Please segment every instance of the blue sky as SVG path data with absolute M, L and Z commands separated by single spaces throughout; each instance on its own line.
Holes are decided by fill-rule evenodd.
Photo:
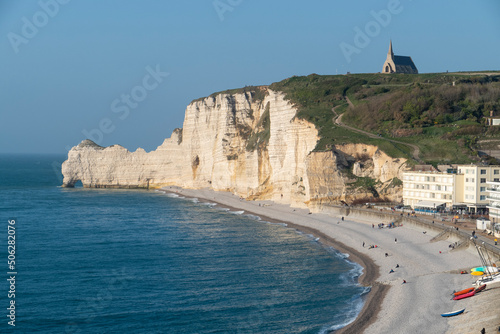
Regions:
M 0 1 L 0 153 L 63 153 L 88 136 L 104 146 L 119 144 L 131 150 L 141 147 L 149 151 L 156 148 L 176 127 L 182 127 L 185 108 L 191 100 L 225 89 L 273 83 L 294 75 L 380 72 L 392 37 L 395 54 L 411 56 L 421 73 L 434 72 L 480 70 L 500 70 L 500 2 L 496 0 L 472 1 L 388 0 L 333 1 L 193 0 L 188 1 L 118 0 Z

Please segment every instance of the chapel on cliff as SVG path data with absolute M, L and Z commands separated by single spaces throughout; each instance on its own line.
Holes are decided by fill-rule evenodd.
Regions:
M 392 44 L 392 40 L 391 39 L 387 57 L 384 63 L 382 73 L 399 73 L 414 74 L 418 74 L 418 71 L 411 57 L 405 56 L 394 55 Z

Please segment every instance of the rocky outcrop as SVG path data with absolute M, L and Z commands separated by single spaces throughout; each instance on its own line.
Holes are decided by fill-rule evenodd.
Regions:
M 147 152 L 139 148 L 133 153 L 118 145 L 103 148 L 87 139 L 69 151 L 68 160 L 63 163 L 62 170 L 64 177 L 63 186 L 72 187 L 80 179 L 84 187 L 133 188 L 156 188 L 173 185 L 189 188 L 208 188 L 230 191 L 249 199 L 268 199 L 285 202 L 297 206 L 303 206 L 312 201 L 325 200 L 334 201 L 347 200 L 364 192 L 351 185 L 358 176 L 374 179 L 380 191 L 399 174 L 405 161 L 401 159 L 392 159 L 372 145 L 352 144 L 338 146 L 327 152 L 313 152 L 319 136 L 314 125 L 295 117 L 297 110 L 285 99 L 284 94 L 261 87 L 261 94 L 249 92 L 232 94 L 223 93 L 192 102 L 186 110 L 183 128 L 177 130 L 154 151 Z M 372 192 L 368 191 L 366 196 L 377 196 Z

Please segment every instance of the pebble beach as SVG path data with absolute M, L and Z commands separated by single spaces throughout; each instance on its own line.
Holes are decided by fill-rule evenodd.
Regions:
M 488 287 L 476 296 L 458 301 L 452 300 L 452 292 L 473 286 L 474 276 L 459 273 L 481 264 L 475 248 L 458 249 L 454 250 L 448 246 L 456 240 L 430 241 L 436 234 L 421 228 L 403 226 L 394 228 L 378 228 L 379 221 L 359 219 L 352 220 L 347 217 L 311 213 L 306 209 L 299 209 L 269 201 L 246 201 L 228 192 L 216 192 L 208 189 L 196 190 L 166 187 L 164 191 L 215 203 L 259 216 L 263 219 L 284 222 L 290 227 L 315 235 L 321 242 L 349 255 L 351 260 L 358 263 L 364 267 L 363 275 L 359 277 L 359 284 L 371 287 L 362 310 L 355 321 L 334 333 L 480 333 L 483 327 L 489 333 L 497 333 L 500 325 L 500 285 Z M 460 309 L 467 308 L 463 315 L 443 319 L 440 314 Z

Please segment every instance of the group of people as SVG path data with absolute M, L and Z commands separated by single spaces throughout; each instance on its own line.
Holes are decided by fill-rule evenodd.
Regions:
M 389 272 L 389 274 L 392 273 L 396 272 L 395 271 L 395 270 L 391 268 Z M 402 285 L 403 284 L 407 283 L 406 280 L 403 279 Z M 395 268 L 399 268 L 400 267 L 399 264 L 398 265 L 397 263 Z M 387 257 L 387 252 L 386 255 Z

